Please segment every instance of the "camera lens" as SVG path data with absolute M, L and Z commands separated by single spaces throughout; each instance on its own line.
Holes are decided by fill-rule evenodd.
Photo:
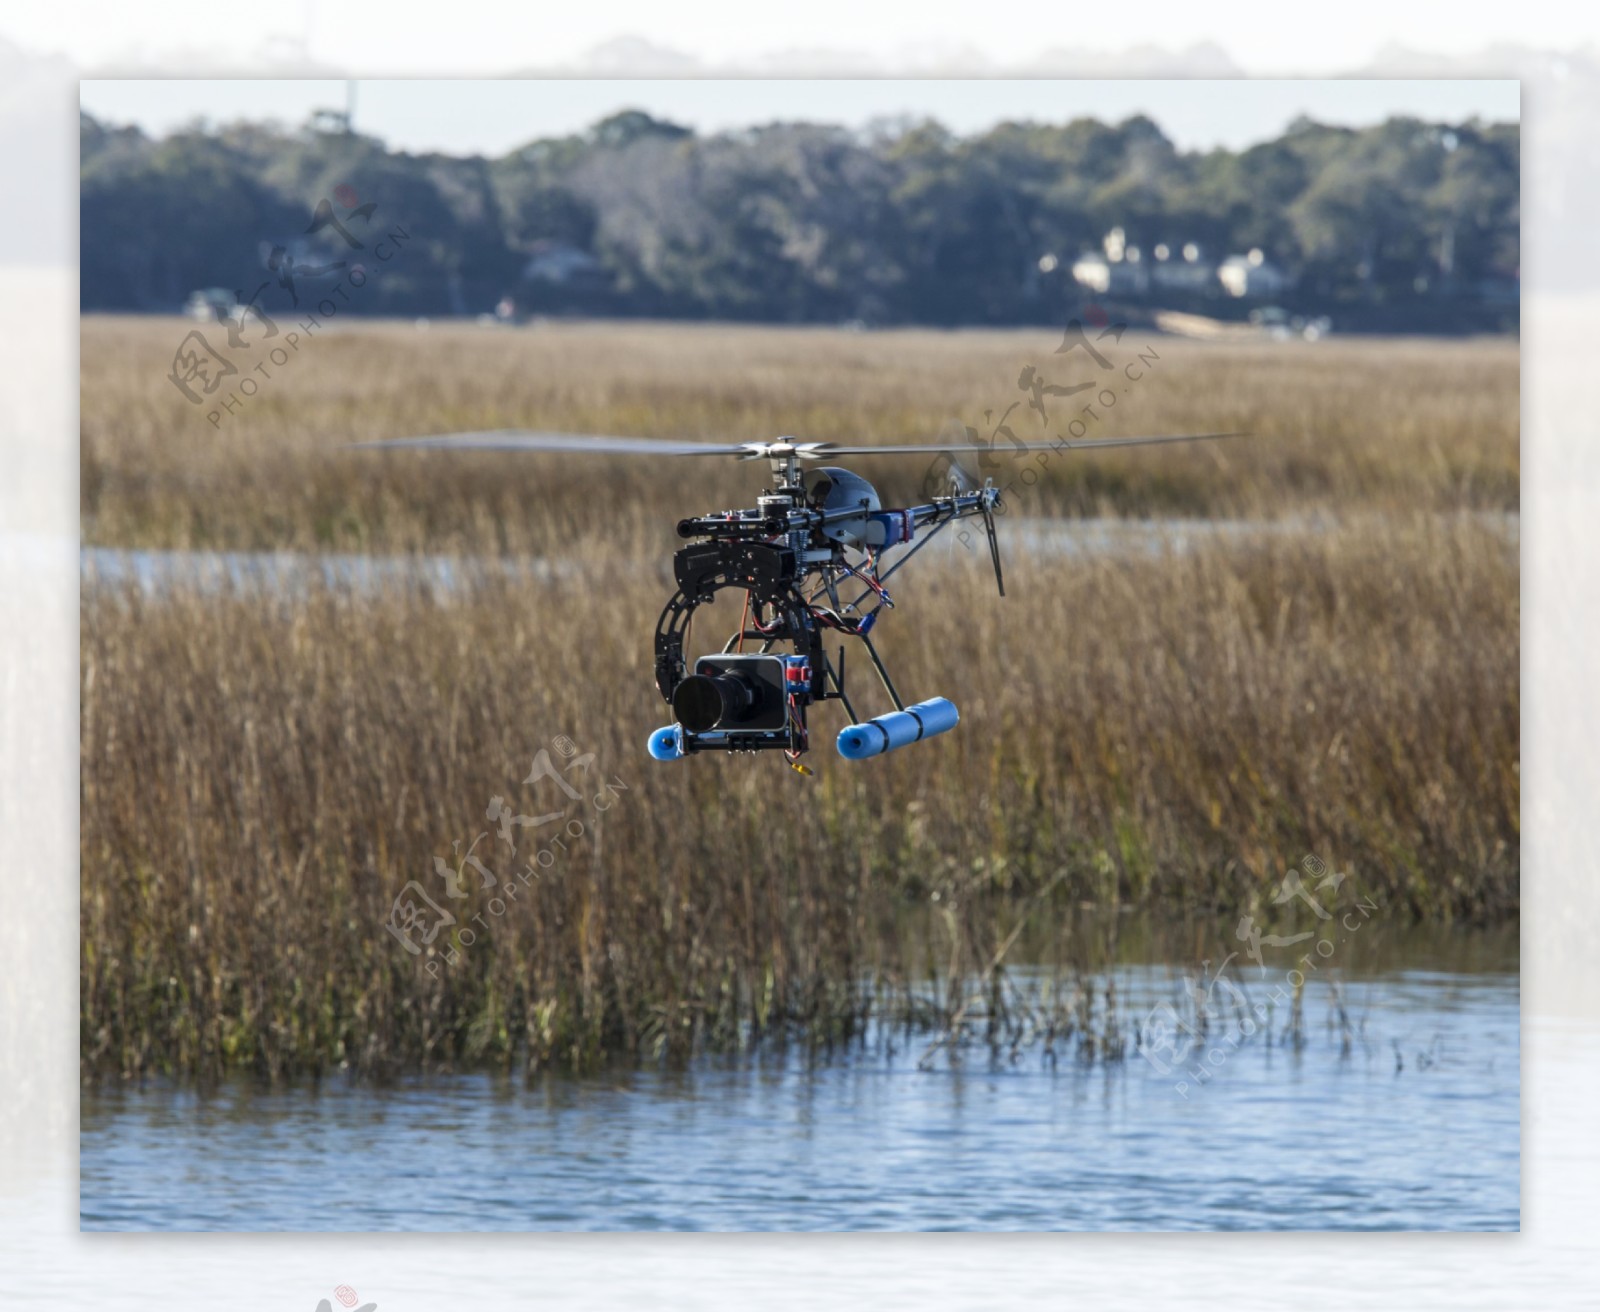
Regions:
M 691 733 L 705 732 L 732 722 L 752 705 L 753 697 L 750 687 L 741 679 L 727 675 L 692 675 L 681 681 L 673 693 L 672 704 L 677 721 Z

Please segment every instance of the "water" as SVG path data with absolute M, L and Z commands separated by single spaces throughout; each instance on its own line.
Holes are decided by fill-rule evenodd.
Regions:
M 262 1089 L 240 1079 L 207 1094 L 163 1083 L 84 1091 L 81 1108 L 80 1223 L 88 1230 L 622 1230 L 1517 1229 L 1519 1225 L 1519 1002 L 1515 930 L 1478 936 L 1365 927 L 1309 989 L 1304 1048 L 1252 1039 L 1222 1048 L 1205 1082 L 1183 1073 L 1205 1061 L 1205 1050 L 1164 1072 L 1138 1052 L 1115 1064 L 1048 1061 L 1036 1047 L 995 1063 L 981 1048 L 920 1065 L 928 1038 L 878 1033 L 862 1049 L 815 1062 L 796 1047 L 738 1060 L 702 1059 L 685 1072 L 626 1069 L 582 1080 L 550 1075 L 529 1082 L 482 1074 L 410 1079 L 383 1090 L 334 1079 L 317 1088 Z M 86 550 L 79 557 L 85 585 L 157 590 L 174 582 L 290 593 L 322 583 L 356 591 L 415 582 L 448 590 L 469 582 L 474 570 L 559 570 L 563 563 Z M 1235 944 L 1230 923 L 1183 938 L 1128 924 L 1107 960 L 1129 1024 L 1177 996 L 1175 963 L 1223 957 Z M 1019 528 L 1025 545 L 1059 551 L 1179 550 L 1202 533 L 1241 533 L 1247 525 L 1089 524 Z M 1348 1053 L 1330 1028 L 1328 974 L 1341 978 L 1355 1033 Z M 1258 994 L 1269 986 L 1248 963 L 1239 976 Z
M 347 553 L 235 552 L 84 547 L 80 552 L 80 578 L 84 587 L 158 594 L 175 587 L 211 593 L 223 591 L 282 596 L 298 595 L 320 586 L 362 596 L 396 588 L 428 588 L 445 594 L 485 582 L 523 577 L 543 580 L 579 575 L 582 562 L 570 559 L 373 555 Z M 1188 520 L 1161 524 L 1109 520 L 1069 522 L 1027 521 L 1018 526 L 1017 546 L 1054 555 L 1149 554 L 1166 548 L 1181 553 L 1207 537 L 1246 535 L 1253 526 L 1243 522 Z M 973 549 L 948 533 L 949 553 L 970 556 Z
M 1220 1052 L 1205 1083 L 1133 1053 L 1123 1063 L 1083 1063 L 1065 1052 L 1053 1066 L 1036 1047 L 994 1062 L 983 1047 L 921 1065 L 928 1037 L 881 1034 L 860 1050 L 818 1061 L 796 1047 L 738 1059 L 700 1059 L 688 1071 L 618 1070 L 591 1078 L 466 1075 L 409 1079 L 383 1090 L 335 1079 L 315 1088 L 263 1089 L 241 1079 L 207 1095 L 161 1083 L 84 1093 L 81 1116 L 81 1224 L 85 1229 L 272 1230 L 829 1230 L 1518 1229 L 1520 1222 L 1519 994 L 1514 929 L 1497 935 L 1391 935 L 1381 949 L 1336 965 L 1355 1038 L 1344 1055 L 1325 976 L 1307 986 L 1305 1046 L 1267 1044 L 1260 1033 Z M 1175 972 L 1125 953 L 1113 973 L 1130 1022 L 1175 995 Z M 1274 982 L 1248 963 L 1238 977 L 1258 1000 Z
M 288 552 L 232 552 L 84 547 L 80 552 L 80 576 L 84 585 L 156 593 L 176 585 L 212 593 L 221 590 L 290 595 L 321 586 L 361 595 L 399 586 L 425 586 L 449 592 L 483 578 L 531 577 L 543 580 L 576 574 L 577 562 L 530 559 L 456 558 L 442 555 L 372 556 L 348 553 L 303 554 Z
M 486 581 L 527 577 L 543 580 L 575 576 L 583 570 L 578 559 L 522 557 L 457 557 L 435 554 L 394 555 L 168 550 L 89 546 L 79 552 L 80 578 L 84 586 L 158 593 L 173 587 L 295 595 L 318 585 L 360 595 L 399 587 L 424 587 L 446 593 Z M 1055 519 L 1016 517 L 1002 520 L 1003 549 L 1066 558 L 1184 554 L 1211 540 L 1239 541 L 1329 530 L 1337 521 L 1327 517 L 1295 516 L 1278 520 L 1073 518 Z M 1521 531 L 1517 514 L 1499 512 L 1472 512 L 1471 517 L 1516 542 Z M 977 558 L 977 539 L 946 531 L 945 553 L 950 556 Z M 938 557 L 927 555 L 918 558 L 924 565 Z

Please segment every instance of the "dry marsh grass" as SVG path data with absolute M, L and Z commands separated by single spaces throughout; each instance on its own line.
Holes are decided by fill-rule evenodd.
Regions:
M 1211 515 L 1274 521 L 1272 532 L 1198 538 L 1184 551 L 1073 557 L 1008 550 L 1008 599 L 998 600 L 982 553 L 930 550 L 902 577 L 879 637 L 903 692 L 952 697 L 963 713 L 957 733 L 874 762 L 846 763 L 831 752 L 838 711 L 817 712 L 813 779 L 763 757 L 651 763 L 642 742 L 667 716 L 651 685 L 650 641 L 680 515 L 749 502 L 763 467 L 349 453 L 346 441 L 506 425 L 705 438 L 923 439 L 1023 400 L 1012 421 L 1037 424 L 1016 384 L 1025 363 L 1063 383 L 1078 373 L 1040 332 L 884 333 L 653 324 L 563 324 L 521 331 L 336 323 L 217 428 L 165 378 L 186 322 L 90 317 L 82 328 L 82 493 L 85 542 L 123 546 L 562 557 L 566 573 L 494 572 L 470 585 L 255 591 L 86 587 L 82 605 L 82 1052 L 88 1074 L 385 1071 L 468 1062 L 593 1064 L 615 1053 L 670 1057 L 795 1033 L 825 1042 L 859 1033 L 870 1014 L 958 1031 L 970 980 L 1016 1031 L 1077 1032 L 1101 1052 L 1122 1042 L 1109 1010 L 1093 1021 L 1084 982 L 1005 1006 L 1000 964 L 1018 933 L 1069 979 L 1079 964 L 1053 942 L 1078 903 L 1272 914 L 1268 895 L 1287 866 L 1314 851 L 1397 917 L 1505 919 L 1518 909 L 1518 569 L 1517 348 L 1506 341 L 1221 345 L 1124 337 L 1117 363 L 1149 355 L 1142 378 L 1089 435 L 1246 428 L 1250 443 L 1060 459 L 1011 501 L 1013 515 Z M 450 907 L 484 932 L 449 961 L 408 955 L 383 927 L 408 879 L 441 896 L 434 858 L 456 866 L 495 796 L 530 814 L 553 795 L 523 785 L 534 753 L 565 733 L 624 789 L 500 914 L 482 890 Z M 921 467 L 863 467 L 894 501 L 916 496 Z M 866 714 L 884 709 L 852 661 L 851 689 Z M 902 933 L 907 908 L 929 912 L 927 933 Z M 494 836 L 476 850 L 512 880 Z
M 1049 925 L 1077 902 L 1262 911 L 1285 868 L 1314 851 L 1395 915 L 1499 919 L 1518 908 L 1518 593 L 1515 536 L 1477 515 L 1362 516 L 1339 528 L 1200 542 L 1190 552 L 1075 559 L 1012 553 L 1003 602 L 981 557 L 930 552 L 878 633 L 903 691 L 951 696 L 963 713 L 956 734 L 870 763 L 845 763 L 830 751 L 838 712 L 816 714 L 817 777 L 801 780 L 775 759 L 707 757 L 663 767 L 643 755 L 644 736 L 667 717 L 650 684 L 649 632 L 665 591 L 661 573 L 602 557 L 580 576 L 495 578 L 451 592 L 393 587 L 372 595 L 316 589 L 305 595 L 85 593 L 82 614 L 82 1042 L 86 1072 L 211 1074 L 238 1065 L 275 1076 L 348 1065 L 369 1072 L 477 1061 L 592 1064 L 615 1052 L 664 1057 L 800 1031 L 812 1038 L 848 1038 L 874 1009 L 915 1016 L 912 982 L 984 976 L 1022 920 Z M 463 903 L 485 926 L 453 965 L 408 955 L 382 927 L 410 878 L 441 896 L 431 863 L 484 830 L 491 796 L 530 812 L 555 794 L 522 786 L 534 753 L 562 733 L 596 756 L 596 771 L 627 786 L 500 915 L 479 890 Z M 909 948 L 893 924 L 906 905 L 939 906 L 937 941 Z M 867 714 L 879 709 L 860 670 L 851 679 Z
M 1220 344 L 1131 335 L 1100 343 L 1113 369 L 1103 372 L 1080 351 L 1053 355 L 1060 338 L 1042 331 L 882 332 L 680 324 L 557 324 L 513 331 L 454 325 L 335 323 L 300 344 L 281 368 L 269 361 L 263 340 L 239 359 L 257 391 L 216 427 L 167 380 L 174 350 L 192 325 L 175 319 L 88 318 L 82 328 L 82 488 L 84 539 L 95 543 L 165 547 L 544 552 L 619 543 L 629 550 L 665 551 L 676 517 L 749 500 L 764 468 L 697 461 L 655 463 L 340 451 L 349 441 L 508 426 L 730 441 L 791 434 L 814 440 L 931 441 L 956 422 L 988 434 L 1005 411 L 1018 436 L 1060 435 L 1088 397 L 1048 398 L 1048 431 L 1017 385 L 1022 366 L 1033 363 L 1053 385 L 1114 381 L 1120 397 L 1082 435 L 1243 430 L 1258 436 L 1245 443 L 1052 459 L 1039 482 L 1014 498 L 1019 513 L 1283 517 L 1311 510 L 1516 509 L 1518 497 L 1518 353 L 1514 341 L 1329 340 L 1319 343 Z M 922 461 L 862 465 L 901 504 L 917 495 Z M 1002 485 L 1021 475 L 1009 458 L 994 472 Z

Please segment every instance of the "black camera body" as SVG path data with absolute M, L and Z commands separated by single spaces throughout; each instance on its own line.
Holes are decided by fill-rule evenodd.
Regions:
M 786 662 L 783 656 L 762 654 L 719 654 L 703 656 L 695 661 L 694 673 L 680 682 L 671 694 L 676 721 L 691 733 L 723 732 L 727 733 L 783 731 L 787 724 Z

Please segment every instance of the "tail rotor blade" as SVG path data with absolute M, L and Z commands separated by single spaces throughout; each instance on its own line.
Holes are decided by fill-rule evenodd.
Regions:
M 996 577 L 999 595 L 1003 598 L 1005 594 L 1001 561 L 993 510 L 986 504 L 982 512 L 990 548 L 992 561 Z

